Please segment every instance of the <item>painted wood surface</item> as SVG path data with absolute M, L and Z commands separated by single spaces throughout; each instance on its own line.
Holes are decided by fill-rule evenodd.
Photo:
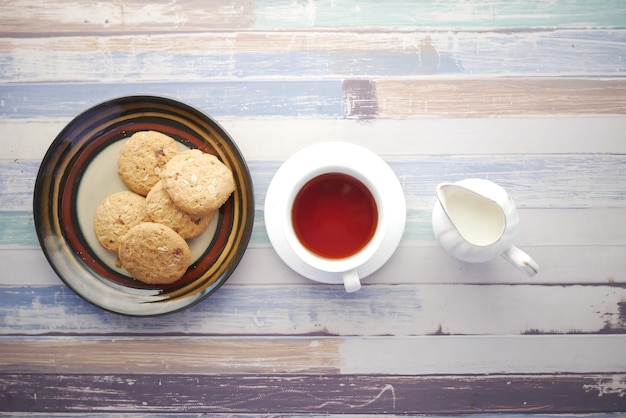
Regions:
M 485 2 L 478 0 L 464 2 L 456 0 L 440 1 L 429 4 L 413 3 L 397 0 L 383 3 L 371 1 L 353 0 L 346 1 L 296 2 L 279 0 L 233 1 L 226 3 L 187 0 L 171 3 L 148 5 L 140 0 L 130 0 L 123 3 L 76 3 L 69 0 L 56 0 L 54 8 L 42 3 L 19 0 L 3 6 L 2 22 L 3 32 L 12 35 L 39 33 L 86 33 L 207 31 L 214 30 L 307 28 L 316 27 L 327 28 L 364 27 L 401 28 L 426 27 L 447 29 L 470 28 L 475 30 L 488 29 L 500 29 L 521 30 L 548 27 L 598 27 L 623 28 L 626 8 L 620 0 L 580 0 L 560 2 L 540 2 L 530 5 L 523 1 L 503 2 L 499 1 Z
M 460 77 L 497 75 L 520 76 L 619 76 L 626 65 L 626 59 L 622 53 L 626 40 L 626 33 L 622 30 L 601 30 L 590 35 L 588 31 L 568 29 L 556 29 L 530 32 L 441 32 L 421 30 L 392 32 L 382 31 L 365 34 L 358 31 L 327 32 L 275 31 L 261 32 L 203 32 L 196 34 L 93 36 L 64 38 L 60 37 L 0 39 L 0 80 L 9 82 L 122 81 L 140 74 L 143 81 L 218 79 L 301 79 L 305 77 L 344 78 L 381 78 L 435 75 Z
M 129 335 L 173 334 L 212 335 L 369 336 L 395 335 L 400 336 L 449 334 L 456 335 L 500 335 L 622 333 L 626 330 L 626 290 L 620 286 L 579 285 L 565 286 L 499 285 L 370 285 L 355 295 L 338 294 L 336 286 L 316 285 L 250 286 L 226 286 L 205 302 L 180 313 L 157 319 L 128 318 L 103 312 L 80 299 L 63 286 L 29 287 L 3 287 L 0 297 L 3 302 L 0 314 L 3 335 L 111 334 Z M 298 300 L 298 309 L 294 309 L 292 300 Z
M 77 412 L 87 409 L 96 412 L 122 413 L 128 411 L 152 413 L 161 412 L 211 413 L 215 411 L 269 415 L 276 412 L 294 414 L 392 414 L 398 411 L 409 414 L 435 413 L 456 414 L 479 413 L 527 413 L 618 412 L 623 410 L 622 388 L 613 392 L 614 385 L 623 385 L 623 376 L 607 375 L 564 375 L 548 379 L 543 376 L 500 376 L 455 378 L 447 377 L 409 378 L 403 376 L 289 375 L 270 374 L 265 376 L 199 375 L 160 375 L 22 374 L 18 383 L 13 383 L 12 375 L 0 376 L 0 385 L 10 383 L 10 389 L 0 396 L 3 405 L 20 412 L 43 411 Z M 82 394 L 86 386 L 91 394 L 90 402 L 84 402 Z M 546 397 L 555 402 L 545 402 Z
M 626 413 L 626 69 L 626 3 L 620 0 L 379 2 L 367 0 L 301 1 L 266 0 L 221 2 L 190 0 L 151 3 L 135 0 L 114 2 L 18 1 L 0 3 L 0 415 L 39 416 L 251 416 L 367 416 L 388 415 L 542 417 L 615 417 Z M 204 302 L 181 312 L 156 318 L 132 318 L 105 312 L 78 297 L 57 277 L 40 250 L 33 222 L 32 192 L 39 165 L 52 140 L 72 118 L 90 106 L 120 95 L 155 94 L 179 99 L 215 117 L 235 139 L 247 160 L 255 187 L 256 211 L 252 239 L 242 262 L 226 285 Z M 382 156 L 398 176 L 407 199 L 407 227 L 393 259 L 366 279 L 362 291 L 348 295 L 339 286 L 321 285 L 297 275 L 280 260 L 270 245 L 264 226 L 263 201 L 273 175 L 284 160 L 302 147 L 325 140 L 342 140 L 364 145 Z M 437 183 L 469 177 L 490 178 L 507 188 L 519 207 L 522 227 L 517 242 L 541 264 L 541 274 L 529 279 L 501 259 L 475 266 L 453 260 L 436 243 L 429 223 Z
M 494 80 L 406 80 L 402 81 L 390 80 L 373 81 L 365 80 L 244 81 L 184 82 L 125 84 L 89 83 L 71 84 L 7 84 L 0 92 L 0 101 L 5 104 L 0 110 L 0 116 L 9 118 L 66 117 L 80 113 L 88 102 L 94 105 L 118 96 L 144 94 L 161 95 L 171 97 L 184 97 L 186 102 L 218 117 L 268 117 L 272 116 L 302 118 L 307 115 L 326 118 L 429 117 L 490 117 L 509 116 L 621 114 L 626 114 L 626 82 L 622 80 L 607 80 L 498 79 Z

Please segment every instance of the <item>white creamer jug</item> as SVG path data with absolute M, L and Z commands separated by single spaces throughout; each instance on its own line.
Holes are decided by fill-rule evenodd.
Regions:
M 452 256 L 465 262 L 476 263 L 489 261 L 501 255 L 508 261 L 529 276 L 534 276 L 539 270 L 537 263 L 524 252 L 512 244 L 518 233 L 519 217 L 513 200 L 502 187 L 491 181 L 484 179 L 471 178 L 452 183 L 442 183 L 437 186 L 437 197 L 432 216 L 432 225 L 435 236 L 444 249 Z

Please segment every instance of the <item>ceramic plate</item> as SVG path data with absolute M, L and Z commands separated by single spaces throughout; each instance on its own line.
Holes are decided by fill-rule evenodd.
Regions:
M 343 284 L 343 278 L 341 273 L 321 271 L 305 263 L 292 248 L 287 237 L 289 228 L 286 219 L 291 219 L 290 192 L 302 177 L 320 170 L 327 171 L 328 167 L 337 167 L 339 171 L 369 173 L 368 177 L 377 187 L 381 194 L 381 199 L 388 203 L 388 213 L 378 222 L 385 222 L 384 229 L 386 231 L 379 249 L 364 264 L 357 268 L 358 275 L 362 279 L 373 273 L 385 264 L 397 249 L 403 235 L 406 219 L 406 203 L 404 193 L 398 178 L 386 162 L 373 152 L 356 144 L 336 141 L 328 141 L 309 146 L 297 152 L 287 159 L 277 171 L 271 181 L 266 194 L 264 209 L 265 225 L 271 244 L 279 256 L 288 266 L 301 275 L 315 281 L 331 284 Z
M 110 100 L 87 110 L 71 121 L 54 140 L 43 159 L 36 181 L 34 193 L 34 218 L 40 244 L 50 264 L 62 280 L 81 297 L 104 309 L 123 314 L 138 316 L 158 315 L 176 311 L 197 303 L 218 289 L 234 271 L 247 247 L 252 230 L 254 214 L 254 197 L 252 181 L 247 165 L 235 143 L 220 125 L 200 111 L 174 100 L 152 96 L 133 96 Z M 108 195 L 126 188 L 117 175 L 117 158 L 124 141 L 136 131 L 156 130 L 174 138 L 181 149 L 196 148 L 215 155 L 232 170 L 236 184 L 236 190 L 222 207 L 208 230 L 198 237 L 188 241 L 192 252 L 193 263 L 180 281 L 166 286 L 145 285 L 131 278 L 126 271 L 116 266 L 117 256 L 100 247 L 93 231 L 93 219 L 97 206 Z

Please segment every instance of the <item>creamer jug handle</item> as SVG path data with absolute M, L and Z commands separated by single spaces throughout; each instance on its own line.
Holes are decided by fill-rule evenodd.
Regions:
M 539 265 L 527 254 L 525 252 L 514 246 L 512 246 L 502 254 L 504 258 L 520 270 L 529 276 L 534 276 L 539 270 Z

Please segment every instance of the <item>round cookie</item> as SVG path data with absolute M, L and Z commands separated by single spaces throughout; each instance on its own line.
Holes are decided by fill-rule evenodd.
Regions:
M 235 188 L 233 173 L 216 156 L 195 149 L 180 152 L 171 159 L 161 172 L 164 187 L 170 196 L 175 205 L 185 212 L 193 216 L 201 216 L 217 209 L 223 205 Z
M 130 274 L 134 278 L 147 284 L 171 284 L 182 277 L 191 263 L 191 252 L 186 241 L 172 229 L 164 225 L 150 222 L 145 222 L 131 228 L 128 232 L 120 241 L 119 257 L 121 264 Z
M 94 218 L 94 231 L 97 239 L 101 246 L 112 252 L 117 253 L 119 249 L 119 241 L 131 228 L 146 220 L 146 199 L 142 196 L 130 191 L 120 191 L 109 196 L 102 201 L 96 210 Z
M 205 215 L 199 216 L 192 216 L 180 210 L 173 202 L 163 186 L 163 182 L 159 181 L 150 191 L 146 197 L 146 210 L 148 219 L 152 222 L 163 224 L 171 228 L 179 234 L 183 239 L 189 239 L 198 236 L 206 230 L 214 217 L 217 211 L 212 211 Z
M 156 131 L 139 131 L 134 134 L 125 142 L 120 151 L 118 162 L 118 174 L 120 178 L 126 185 L 131 190 L 143 196 L 147 195 L 149 191 L 160 179 L 160 174 L 163 168 L 170 159 L 178 152 L 178 147 L 176 142 L 173 138 Z

